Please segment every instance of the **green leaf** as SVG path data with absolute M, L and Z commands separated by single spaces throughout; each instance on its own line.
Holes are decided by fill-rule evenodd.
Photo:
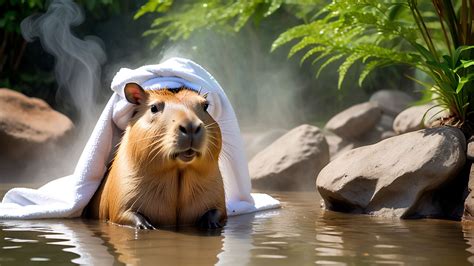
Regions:
M 290 29 L 281 34 L 280 35 L 273 43 L 272 46 L 271 51 L 273 51 L 277 48 L 297 38 L 303 37 L 304 36 L 308 34 L 309 32 L 308 26 L 312 24 L 305 24 L 303 25 L 297 26 Z
M 465 77 L 461 77 L 460 76 L 458 85 L 456 89 L 456 94 L 459 94 L 462 90 L 463 89 L 465 84 L 474 80 L 474 74 L 471 74 Z
M 303 49 L 309 45 L 317 43 L 319 41 L 315 38 L 310 36 L 302 39 L 302 40 L 292 47 L 288 55 L 288 57 L 292 57 L 294 54 Z
M 461 69 L 465 69 L 470 67 L 474 65 L 474 60 L 461 60 L 461 64 L 453 70 L 455 71 L 453 72 L 457 72 Z
M 437 61 L 428 49 L 427 49 L 423 46 L 417 43 L 412 44 L 415 46 L 415 47 L 426 60 L 427 61 L 431 61 L 435 62 Z
M 363 83 L 369 74 L 375 69 L 379 67 L 384 64 L 380 61 L 374 60 L 375 61 L 371 61 L 365 65 L 365 66 L 359 77 L 358 83 L 361 87 Z
M 326 48 L 322 46 L 319 46 L 315 47 L 306 52 L 305 54 L 300 61 L 300 64 L 302 64 L 310 57 L 315 54 L 319 52 L 325 51 L 326 49 Z
M 362 57 L 361 55 L 357 54 L 351 54 L 351 55 L 347 57 L 343 63 L 342 63 L 338 69 L 339 76 L 338 83 L 338 89 L 341 89 L 342 85 L 342 83 L 348 70 L 356 61 Z
M 316 77 L 320 77 L 319 76 L 323 69 L 333 62 L 343 57 L 345 55 L 343 54 L 339 54 L 334 56 L 333 56 L 326 60 L 319 68 L 316 74 Z
M 172 0 L 149 0 L 146 4 L 140 7 L 140 8 L 134 16 L 134 19 L 137 19 L 147 13 L 151 13 L 157 11 L 162 13 L 168 11 L 169 9 L 172 5 L 174 1 Z
M 274 13 L 277 10 L 281 7 L 284 2 L 283 0 L 272 0 L 270 6 L 266 12 L 265 12 L 264 16 L 267 17 Z
M 434 85 L 430 83 L 424 82 L 411 76 L 407 75 L 406 77 L 411 80 L 426 88 L 427 90 L 431 90 Z
M 312 65 L 316 64 L 319 61 L 330 54 L 331 52 L 332 51 L 325 49 L 327 50 L 325 50 L 321 53 L 312 61 Z

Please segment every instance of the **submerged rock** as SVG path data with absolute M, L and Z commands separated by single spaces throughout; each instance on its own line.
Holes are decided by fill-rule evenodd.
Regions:
M 66 116 L 52 109 L 47 103 L 40 99 L 28 97 L 18 92 L 7 89 L 0 89 L 0 147 L 2 147 L 2 152 L 0 157 L 12 159 L 22 158 L 31 154 L 45 147 L 45 145 L 58 141 L 72 130 L 73 124 Z
M 434 120 L 441 116 L 443 109 L 440 107 L 433 107 L 433 105 L 423 105 L 419 106 L 414 106 L 406 109 L 399 114 L 395 119 L 393 125 L 393 129 L 397 134 L 401 134 L 418 130 L 424 128 L 428 127 Z
M 373 94 L 370 99 L 371 102 L 376 102 L 383 110 L 385 114 L 395 117 L 406 108 L 414 101 L 414 98 L 408 94 L 404 92 L 396 90 L 380 90 Z
M 363 135 L 373 129 L 380 119 L 382 115 L 382 111 L 376 103 L 370 102 L 365 102 L 367 103 L 358 104 L 351 107 L 339 113 L 330 119 L 324 128 L 328 130 L 341 137 L 345 139 L 353 139 Z
M 262 151 L 255 155 L 249 164 L 249 170 L 253 186 L 258 189 L 283 190 L 307 190 L 314 188 L 314 181 L 319 172 L 329 161 L 329 149 L 325 138 L 319 128 L 308 125 L 301 125 L 288 132 Z
M 341 155 L 321 170 L 316 182 L 317 188 L 325 201 L 327 208 L 338 211 L 394 216 L 402 218 L 436 216 L 443 215 L 443 208 L 434 202 L 435 192 L 455 178 L 462 168 L 465 162 L 466 141 L 462 132 L 456 128 L 443 127 L 417 131 L 393 137 L 382 141 L 376 144 L 351 150 Z

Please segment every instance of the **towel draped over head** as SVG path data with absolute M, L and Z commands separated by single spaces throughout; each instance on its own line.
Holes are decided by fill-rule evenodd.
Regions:
M 111 87 L 114 92 L 104 109 L 83 151 L 72 175 L 54 180 L 37 189 L 15 188 L 7 192 L 0 204 L 0 219 L 25 219 L 48 218 L 79 217 L 99 186 L 113 155 L 113 149 L 119 142 L 121 134 L 126 127 L 133 113 L 134 105 L 125 100 L 124 88 L 127 83 L 136 83 L 140 85 L 146 90 L 156 90 L 166 88 L 178 88 L 183 86 L 201 93 L 208 93 L 207 99 L 210 103 L 208 112 L 219 125 L 221 130 L 223 144 L 221 153 L 219 157 L 219 166 L 224 182 L 227 210 L 229 216 L 247 213 L 279 207 L 280 203 L 269 195 L 258 193 L 251 193 L 251 184 L 240 131 L 235 113 L 224 91 L 215 79 L 202 67 L 190 60 L 181 58 L 172 58 L 156 65 L 147 65 L 134 70 L 122 68 L 113 79 Z

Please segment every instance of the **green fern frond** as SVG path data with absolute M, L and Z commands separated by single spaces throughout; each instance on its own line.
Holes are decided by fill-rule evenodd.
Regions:
M 267 17 L 271 15 L 281 7 L 284 3 L 284 1 L 282 0 L 272 0 L 268 9 L 265 13 L 264 16 Z
M 363 83 L 370 73 L 377 68 L 378 68 L 386 64 L 384 61 L 380 60 L 373 60 L 366 64 L 363 69 L 359 76 L 358 82 L 359 86 L 362 86 Z
M 347 57 L 343 63 L 339 66 L 338 70 L 339 76 L 338 82 L 338 86 L 339 90 L 342 86 L 342 83 L 349 68 L 358 60 L 363 56 L 359 54 L 351 54 L 351 55 Z
M 304 37 L 302 40 L 292 47 L 288 55 L 288 57 L 291 57 L 296 53 L 303 49 L 312 44 L 318 44 L 319 42 L 320 41 L 316 38 L 312 36 L 306 36 L 308 37 Z
M 322 46 L 317 46 L 313 48 L 312 48 L 304 54 L 300 61 L 300 64 L 302 64 L 310 57 L 319 52 L 326 50 L 326 48 Z
M 319 76 L 323 69 L 324 69 L 330 64 L 333 62 L 338 60 L 344 56 L 344 54 L 339 54 L 331 57 L 322 64 L 319 68 L 316 74 L 316 77 L 320 77 Z
M 313 24 L 303 24 L 305 25 L 301 25 L 291 28 L 280 35 L 273 43 L 271 49 L 271 51 L 273 51 L 277 48 L 295 39 L 310 35 L 312 31 L 312 28 Z

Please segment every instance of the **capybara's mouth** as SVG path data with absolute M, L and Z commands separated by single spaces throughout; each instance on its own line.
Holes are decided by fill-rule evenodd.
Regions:
M 176 158 L 184 162 L 189 162 L 193 160 L 193 159 L 199 155 L 199 153 L 192 149 L 188 149 L 188 150 L 175 154 L 175 158 Z

